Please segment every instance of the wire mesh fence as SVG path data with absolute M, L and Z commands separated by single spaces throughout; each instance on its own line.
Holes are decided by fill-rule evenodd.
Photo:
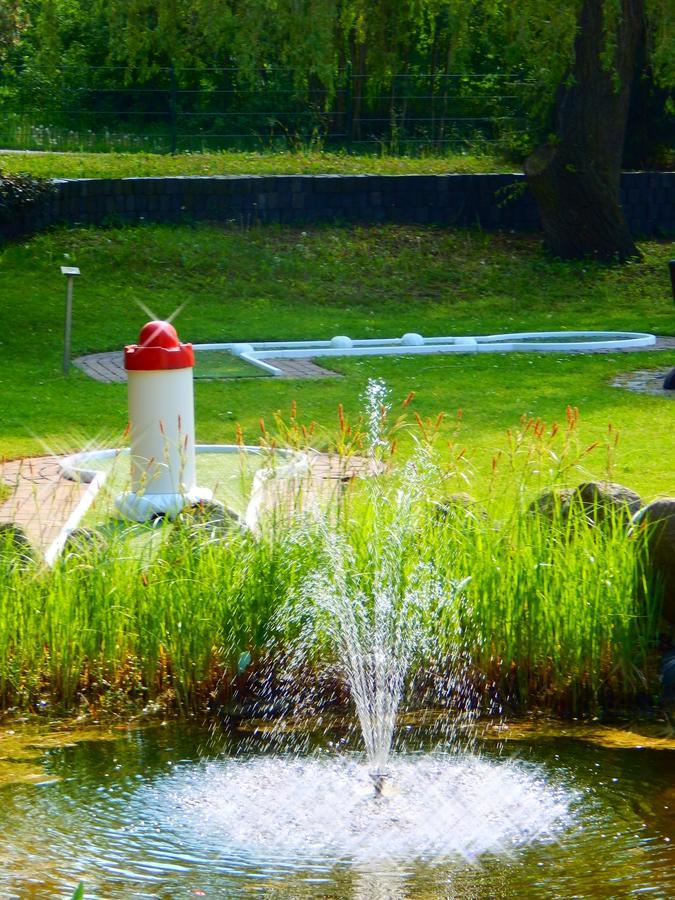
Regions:
M 366 152 L 376 149 L 393 153 L 411 150 L 457 148 L 470 145 L 514 144 L 528 130 L 525 96 L 528 84 L 519 74 L 491 74 L 405 73 L 378 80 L 346 69 L 339 72 L 330 88 L 303 78 L 294 70 L 270 69 L 245 77 L 235 68 L 159 69 L 142 84 L 129 81 L 129 70 L 119 67 L 60 66 L 48 69 L 27 67 L 6 79 L 0 91 L 0 145 L 7 148 L 54 150 L 143 150 L 158 152 L 324 146 Z

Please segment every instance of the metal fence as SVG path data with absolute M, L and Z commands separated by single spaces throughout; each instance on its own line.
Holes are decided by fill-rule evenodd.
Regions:
M 380 81 L 347 69 L 338 73 L 333 89 L 309 82 L 298 83 L 297 72 L 285 69 L 268 69 L 246 79 L 234 68 L 159 69 L 143 84 L 130 83 L 128 70 L 120 67 L 62 67 L 48 70 L 28 66 L 5 81 L 0 92 L 0 146 L 21 149 L 118 149 L 169 152 L 232 148 L 245 149 L 316 145 L 367 151 L 378 147 L 394 153 L 404 149 L 459 147 L 476 144 L 512 143 L 527 130 L 528 121 L 524 111 L 527 83 L 517 74 L 489 74 L 405 73 Z

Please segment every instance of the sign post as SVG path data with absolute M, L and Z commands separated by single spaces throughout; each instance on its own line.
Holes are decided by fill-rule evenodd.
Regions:
M 64 334 L 64 347 L 63 368 L 64 374 L 68 374 L 70 365 L 71 345 L 72 317 L 73 282 L 75 277 L 81 274 L 79 268 L 75 267 L 61 266 L 61 274 L 67 278 L 66 287 L 65 321 Z

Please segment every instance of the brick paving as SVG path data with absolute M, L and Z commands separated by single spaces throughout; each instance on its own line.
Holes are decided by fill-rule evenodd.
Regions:
M 73 359 L 72 364 L 93 379 L 107 383 L 126 382 L 126 373 L 124 368 L 123 351 L 109 352 L 90 354 Z
M 87 485 L 67 480 L 61 472 L 57 458 L 45 456 L 21 459 L 0 464 L 0 481 L 10 485 L 13 489 L 11 496 L 0 507 L 0 522 L 10 522 L 20 526 L 35 549 L 44 554 L 55 541 L 87 489 Z M 368 460 L 357 457 L 346 458 L 320 453 L 312 453 L 310 457 L 310 471 L 305 475 L 285 481 L 270 480 L 267 484 L 265 495 L 261 506 L 263 510 L 286 510 L 286 514 L 304 508 L 308 502 L 324 502 L 330 499 L 355 477 L 361 477 L 375 472 Z
M 576 354 L 599 353 L 603 354 L 626 353 L 635 353 L 671 350 L 675 349 L 675 336 L 657 336 L 655 345 L 633 348 L 620 348 L 606 349 L 584 350 L 568 351 Z
M 107 383 L 117 383 L 126 382 L 127 378 L 124 367 L 122 350 L 81 356 L 73 360 L 73 365 L 95 380 Z M 300 359 L 277 358 L 265 360 L 283 371 L 281 375 L 275 377 L 292 379 L 341 378 L 340 374 L 322 367 L 310 359 Z M 252 373 L 250 377 L 261 377 Z
M 21 527 L 34 547 L 43 554 L 51 546 L 84 494 L 87 486 L 76 482 L 66 480 L 61 473 L 58 462 L 54 457 L 36 457 L 0 463 L 0 480 L 13 488 L 12 494 L 5 502 L 0 504 L 0 522 L 12 522 Z
M 344 457 L 312 451 L 309 454 L 309 471 L 279 481 L 271 480 L 264 483 L 261 496 L 257 508 L 258 515 L 265 514 L 275 519 L 287 519 L 299 514 L 310 512 L 315 508 L 324 509 L 345 490 L 354 479 L 367 477 L 379 474 L 384 470 L 382 464 L 359 456 Z
M 264 360 L 282 370 L 282 375 L 275 377 L 284 378 L 342 378 L 341 374 L 323 367 L 313 360 L 309 359 L 272 358 Z
M 675 399 L 675 390 L 663 390 L 663 382 L 671 367 L 654 370 L 642 369 L 633 371 L 629 373 L 622 373 L 613 378 L 610 384 L 614 387 L 626 389 L 636 393 L 649 394 L 667 399 Z

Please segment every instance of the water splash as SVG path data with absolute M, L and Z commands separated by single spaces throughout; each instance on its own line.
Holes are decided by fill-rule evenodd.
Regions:
M 179 773 L 152 790 L 164 795 L 168 815 L 179 820 L 181 829 L 201 830 L 209 842 L 222 842 L 233 851 L 244 851 L 256 858 L 272 858 L 280 865 L 345 861 L 358 864 L 384 862 L 473 860 L 487 853 L 510 852 L 533 841 L 554 841 L 570 820 L 570 793 L 548 782 L 540 773 L 521 763 L 487 761 L 476 757 L 436 753 L 393 755 L 390 765 L 395 787 L 382 803 L 373 803 L 367 768 L 357 755 L 231 759 Z M 147 800 L 154 807 L 158 806 L 157 796 Z
M 354 702 L 376 793 L 380 796 L 384 792 L 397 715 L 413 663 L 432 657 L 436 650 L 434 632 L 429 626 L 444 610 L 459 602 L 466 581 L 455 583 L 439 580 L 432 566 L 418 563 L 409 571 L 409 549 L 415 535 L 411 506 L 415 498 L 415 488 L 400 491 L 383 505 L 395 507 L 388 522 L 381 522 L 380 539 L 372 551 L 376 558 L 372 576 L 361 574 L 354 551 L 345 538 L 331 531 L 324 522 L 319 528 L 324 552 L 323 567 L 303 583 L 299 613 L 305 620 L 301 644 L 313 642 L 317 632 L 324 634 L 331 645 Z M 381 497 L 375 507 L 376 516 L 381 510 L 383 502 Z

